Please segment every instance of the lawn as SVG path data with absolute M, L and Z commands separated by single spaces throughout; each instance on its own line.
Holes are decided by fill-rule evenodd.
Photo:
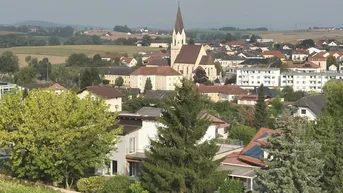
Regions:
M 1 181 L 0 179 L 0 193 L 58 193 L 58 192 L 53 190 L 37 187 L 31 187 L 22 185 L 17 183 L 5 181 Z
M 25 57 L 29 55 L 41 59 L 45 57 L 49 58 L 50 62 L 53 64 L 59 64 L 64 63 L 69 56 L 74 53 L 84 53 L 91 57 L 92 57 L 96 54 L 102 55 L 108 53 L 106 52 L 113 53 L 127 53 L 132 56 L 134 54 L 143 51 L 157 51 L 161 49 L 157 48 L 145 47 L 129 46 L 107 45 L 70 45 L 66 46 L 49 46 L 27 47 L 0 48 L 0 53 L 7 51 L 11 51 L 17 55 L 19 59 L 20 66 L 23 67 L 27 65 L 25 61 Z

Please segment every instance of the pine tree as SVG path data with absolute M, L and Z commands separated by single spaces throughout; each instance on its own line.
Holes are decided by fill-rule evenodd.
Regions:
M 152 83 L 150 78 L 148 77 L 145 83 L 144 92 L 145 93 L 147 92 L 145 91 L 152 90 Z
M 204 108 L 206 104 L 203 96 L 196 91 L 191 82 L 183 79 L 181 87 L 177 87 L 175 96 L 166 101 L 163 105 L 163 117 L 159 120 L 164 126 L 158 127 L 158 134 L 156 138 L 151 140 L 151 145 L 145 153 L 146 157 L 142 165 L 142 179 L 144 188 L 151 192 L 194 192 L 198 193 L 211 192 L 218 189 L 219 185 L 223 182 L 227 174 L 215 171 L 220 163 L 212 160 L 219 149 L 214 140 L 200 143 L 210 123 L 207 119 L 199 119 L 199 114 Z
M 262 83 L 258 90 L 258 99 L 255 105 L 254 125 L 255 129 L 258 130 L 263 127 L 265 127 L 268 125 L 267 120 L 268 122 L 267 110 L 267 106 L 265 102 L 265 96 L 263 86 L 263 84 Z
M 323 174 L 323 169 L 324 163 L 320 155 L 321 149 L 321 145 L 314 141 L 306 140 L 306 120 L 299 118 L 295 119 L 287 116 L 282 120 L 278 120 L 277 127 L 281 134 L 275 134 L 269 137 L 264 148 L 268 155 L 265 161 L 266 167 L 256 171 L 257 175 L 257 182 L 259 185 L 261 192 L 265 192 L 282 193 L 286 192 L 303 193 L 322 192 L 320 185 L 319 180 Z

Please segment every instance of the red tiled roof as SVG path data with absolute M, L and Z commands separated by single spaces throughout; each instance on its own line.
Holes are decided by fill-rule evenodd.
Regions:
M 126 62 L 125 63 L 129 64 L 133 59 L 132 57 L 123 57 L 120 59 L 120 63 Z
M 197 90 L 202 93 L 220 93 L 225 94 L 240 95 L 244 95 L 248 94 L 248 91 L 243 89 L 236 85 L 218 85 L 208 86 L 204 85 L 200 84 L 202 85 L 196 86 L 196 88 Z
M 296 65 L 294 66 L 297 68 L 320 68 L 320 66 L 312 62 L 305 62 L 307 63 Z
M 239 165 L 250 166 L 250 164 L 244 162 L 238 159 L 238 158 L 240 154 L 240 152 L 233 152 L 226 156 L 225 160 L 224 158 L 224 161 L 221 162 L 224 164 L 232 164 Z
M 201 60 L 199 64 L 202 65 L 213 65 L 214 59 L 210 56 L 202 56 Z
M 168 76 L 180 76 L 181 74 L 172 68 L 168 66 L 161 66 L 159 67 L 141 67 L 135 71 L 130 74 L 133 75 L 151 75 Z
M 306 54 L 307 55 L 308 54 L 308 50 L 296 49 L 298 50 L 295 50 L 293 54 Z
M 98 96 L 103 97 L 107 99 L 118 98 L 118 97 L 122 97 L 125 95 L 122 92 L 112 87 L 108 86 L 91 86 L 87 87 L 78 92 L 79 93 L 81 93 L 86 90 Z
M 318 53 L 317 53 L 311 57 L 310 56 L 309 61 L 324 61 L 325 60 L 326 62 L 326 57 L 324 55 L 328 52 L 320 52 Z
M 244 153 L 248 151 L 256 145 L 261 146 L 261 140 L 257 140 L 260 138 L 265 134 L 267 133 L 268 134 L 281 133 L 278 131 L 266 128 L 261 128 L 250 142 L 247 146 L 245 146 L 238 157 L 238 159 L 240 159 L 242 161 L 257 165 L 262 166 L 264 166 L 264 163 L 260 160 L 256 158 L 245 155 L 243 155 Z M 266 137 L 263 138 L 266 139 Z
M 283 54 L 278 50 L 269 50 L 271 51 L 266 51 L 262 52 L 262 55 L 265 56 L 270 56 L 271 55 L 278 58 L 285 58 L 285 55 Z
M 241 95 L 243 96 L 239 96 L 238 99 L 239 100 L 253 101 L 257 101 L 258 100 L 258 96 L 256 95 Z
M 175 62 L 176 63 L 191 64 L 195 64 L 198 57 L 201 49 L 203 47 L 200 45 L 183 45 L 181 49 L 179 54 L 178 54 L 176 59 Z

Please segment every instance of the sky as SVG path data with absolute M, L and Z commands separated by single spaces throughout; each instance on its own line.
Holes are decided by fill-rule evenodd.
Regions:
M 216 28 L 226 26 L 243 28 L 254 27 L 267 27 L 271 30 L 302 29 L 314 26 L 324 26 L 343 27 L 343 21 L 341 18 L 341 7 L 343 7 L 343 0 L 288 0 L 284 1 L 278 0 L 180 0 L 180 5 L 186 30 L 194 28 Z M 34 20 L 40 20 L 62 24 L 95 26 L 112 28 L 116 25 L 127 25 L 132 28 L 140 27 L 144 27 L 164 29 L 172 29 L 174 26 L 178 2 L 177 0 L 0 0 L 0 24 L 12 24 L 25 21 Z

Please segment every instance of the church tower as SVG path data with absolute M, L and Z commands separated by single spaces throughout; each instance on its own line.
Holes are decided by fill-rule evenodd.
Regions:
M 175 25 L 172 36 L 171 51 L 171 66 L 173 66 L 175 62 L 176 58 L 180 51 L 183 45 L 186 45 L 186 34 L 184 28 L 182 16 L 180 8 L 180 6 L 178 6 L 178 8 Z

